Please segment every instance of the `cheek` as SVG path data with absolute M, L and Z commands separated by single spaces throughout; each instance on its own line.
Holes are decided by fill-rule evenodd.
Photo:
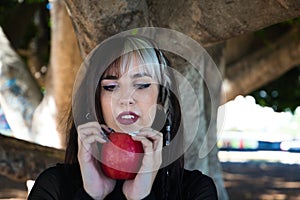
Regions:
M 139 91 L 137 93 L 137 97 L 139 100 L 139 101 L 143 102 L 143 103 L 151 106 L 157 104 L 158 94 L 158 88 L 156 87 L 152 87 L 147 90 Z
M 109 98 L 109 97 L 105 95 L 101 95 L 100 99 L 102 112 L 103 116 L 105 121 L 107 121 L 107 116 L 110 116 L 111 112 L 112 114 L 111 103 L 111 98 Z
M 158 87 L 155 87 L 153 90 L 153 92 L 151 96 L 152 96 L 152 100 L 151 100 L 153 104 L 157 104 L 158 97 L 159 93 L 159 91 Z
M 144 94 L 143 99 L 144 97 L 145 107 L 145 108 L 150 115 L 149 117 L 152 119 L 153 119 L 156 113 L 157 103 L 158 95 L 158 91 L 157 89 L 153 89 L 150 93 Z

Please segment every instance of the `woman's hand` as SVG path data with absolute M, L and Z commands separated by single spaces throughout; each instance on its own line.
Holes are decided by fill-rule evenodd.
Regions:
M 95 142 L 103 143 L 107 142 L 106 138 L 103 135 L 103 130 L 98 122 L 89 122 L 78 126 L 78 159 L 80 166 L 83 182 L 83 186 L 85 190 L 92 198 L 97 199 L 102 199 L 110 193 L 114 189 L 115 185 L 115 181 L 105 176 L 102 172 L 99 164 L 97 160 L 93 157 L 92 152 L 92 148 Z M 102 126 L 103 128 L 107 128 L 103 125 Z
M 141 199 L 145 197 L 150 194 L 154 180 L 161 165 L 162 161 L 163 134 L 150 128 L 142 128 L 136 136 L 132 136 L 133 140 L 141 142 L 143 146 L 144 150 L 144 155 L 140 169 L 135 178 L 136 179 L 125 181 L 123 188 L 123 192 L 127 199 Z

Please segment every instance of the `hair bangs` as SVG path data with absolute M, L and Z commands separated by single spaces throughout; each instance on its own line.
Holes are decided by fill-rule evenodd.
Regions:
M 148 43 L 143 40 L 139 39 L 133 39 L 129 38 L 131 39 L 127 39 L 124 45 L 123 53 L 116 59 L 112 62 L 104 73 L 104 76 L 113 76 L 119 78 L 124 74 L 128 72 L 134 68 L 142 73 L 146 73 L 148 74 L 159 83 L 163 85 L 163 74 L 166 70 L 165 69 L 167 66 L 163 59 L 160 59 L 160 53 L 152 44 Z

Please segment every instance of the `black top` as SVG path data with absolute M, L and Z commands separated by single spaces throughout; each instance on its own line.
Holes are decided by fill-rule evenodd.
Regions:
M 87 194 L 83 188 L 82 180 L 81 178 L 80 169 L 78 165 L 69 165 L 57 164 L 56 166 L 45 170 L 44 172 L 40 174 L 35 183 L 28 197 L 29 200 L 39 199 L 52 200 L 69 200 L 73 199 L 88 200 L 92 200 L 92 198 Z M 196 170 L 192 171 L 184 170 L 183 179 L 183 183 L 182 194 L 184 200 L 217 200 L 217 193 L 215 185 L 211 178 L 207 176 Z M 122 187 L 123 181 L 117 181 L 116 185 L 114 189 L 104 200 L 119 200 L 126 199 L 122 191 Z M 155 195 L 153 190 L 145 199 L 150 200 L 161 199 Z

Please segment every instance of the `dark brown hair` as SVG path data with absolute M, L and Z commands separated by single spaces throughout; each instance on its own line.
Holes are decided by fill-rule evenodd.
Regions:
M 102 75 L 106 73 L 115 72 L 122 74 L 120 67 L 121 64 L 124 60 L 124 56 L 130 56 L 130 54 L 137 56 L 138 55 L 141 62 L 147 63 L 148 55 L 150 53 L 151 59 L 156 59 L 157 69 L 153 69 L 160 84 L 159 89 L 159 93 L 157 102 L 163 109 L 156 112 L 157 116 L 163 113 L 165 117 L 165 122 L 159 131 L 163 133 L 164 137 L 164 146 L 170 138 L 172 144 L 168 146 L 165 146 L 163 154 L 163 166 L 158 173 L 153 186 L 155 193 L 163 199 L 181 199 L 181 193 L 183 169 L 184 163 L 182 150 L 183 146 L 183 129 L 180 106 L 178 98 L 178 91 L 174 75 L 169 61 L 161 50 L 156 47 L 153 42 L 142 37 L 136 37 L 131 36 L 123 38 L 124 45 L 124 49 L 128 48 L 132 48 L 132 51 L 128 51 L 128 49 L 109 65 Z M 65 160 L 66 164 L 78 164 L 77 154 L 78 150 L 77 131 L 71 112 L 70 112 L 68 128 L 68 136 Z M 100 88 L 101 77 L 96 90 L 95 99 L 95 109 L 99 123 L 105 123 L 102 114 L 100 98 L 101 86 Z M 156 117 L 152 126 L 155 128 L 155 124 L 161 120 Z M 174 161 L 172 161 L 175 152 L 180 156 Z M 168 126 L 171 129 L 168 131 Z

